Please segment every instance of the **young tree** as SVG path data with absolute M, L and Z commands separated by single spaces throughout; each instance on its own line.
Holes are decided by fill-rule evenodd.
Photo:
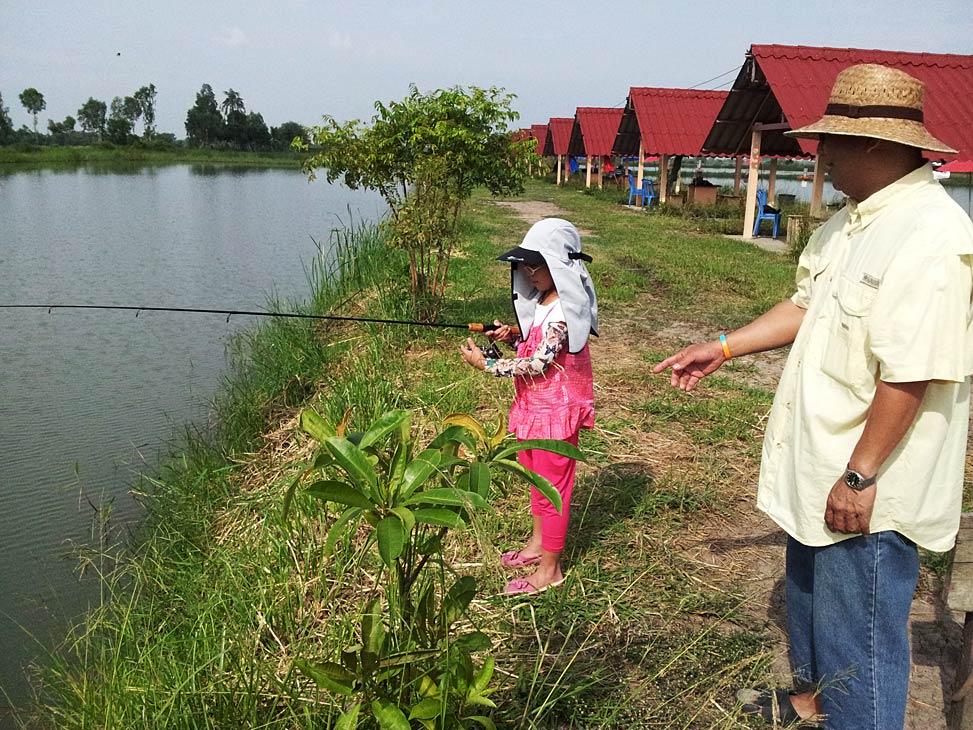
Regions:
M 107 106 L 105 102 L 90 97 L 77 112 L 79 122 L 83 131 L 97 134 L 100 141 L 106 130 L 106 124 Z
M 143 86 L 135 92 L 134 98 L 138 105 L 143 124 L 143 137 L 149 139 L 155 135 L 155 103 L 157 92 L 153 83 L 147 86 Z
M 12 141 L 14 133 L 14 128 L 9 113 L 9 108 L 3 105 L 2 95 L 0 95 L 0 145 L 7 144 Z
M 413 85 L 408 96 L 400 102 L 375 105 L 377 112 L 369 128 L 356 121 L 340 124 L 326 116 L 324 125 L 310 129 L 311 144 L 320 149 L 304 162 L 304 169 L 313 180 L 315 170 L 324 169 L 329 183 L 339 179 L 352 189 L 362 187 L 378 191 L 389 205 L 392 243 L 408 251 L 413 302 L 417 316 L 433 318 L 438 312 L 445 289 L 451 252 L 456 239 L 456 226 L 461 206 L 477 186 L 486 186 L 493 194 L 508 194 L 522 191 L 533 142 L 514 142 L 506 126 L 520 116 L 509 107 L 514 97 L 497 88 L 456 87 L 423 94 Z
M 33 114 L 33 125 L 35 136 L 37 136 L 37 114 L 46 108 L 46 102 L 42 94 L 34 88 L 31 87 L 24 90 L 19 96 L 21 103 L 29 113 Z
M 201 147 L 211 145 L 222 137 L 223 123 L 213 90 L 210 85 L 204 83 L 196 96 L 195 105 L 188 110 L 185 125 L 188 141 L 193 145 Z

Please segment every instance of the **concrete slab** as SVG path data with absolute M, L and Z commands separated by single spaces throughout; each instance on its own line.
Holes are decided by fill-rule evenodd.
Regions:
M 785 240 L 778 238 L 762 237 L 754 238 L 736 234 L 724 234 L 725 237 L 731 239 L 754 245 L 762 249 L 776 253 L 785 254 L 789 252 L 789 247 Z

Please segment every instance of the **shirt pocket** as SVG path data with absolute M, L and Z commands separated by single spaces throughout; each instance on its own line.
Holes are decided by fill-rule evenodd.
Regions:
M 824 354 L 822 368 L 824 373 L 849 388 L 859 396 L 867 396 L 874 387 L 878 365 L 867 349 L 868 327 L 872 305 L 877 293 L 877 289 L 857 282 L 842 274 L 833 293 L 836 302 L 834 316 Z

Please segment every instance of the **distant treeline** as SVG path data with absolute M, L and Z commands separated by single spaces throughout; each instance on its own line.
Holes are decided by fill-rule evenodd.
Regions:
M 118 146 L 135 145 L 163 148 L 173 146 L 250 151 L 273 151 L 288 150 L 295 136 L 306 140 L 306 129 L 297 122 L 286 122 L 277 127 L 268 127 L 260 113 L 246 110 L 242 96 L 232 88 L 224 92 L 224 100 L 219 104 L 210 84 L 203 84 L 192 107 L 187 110 L 185 125 L 186 139 L 178 139 L 175 134 L 156 132 L 155 125 L 157 91 L 153 83 L 140 88 L 129 96 L 113 98 L 110 104 L 90 97 L 78 110 L 76 116 L 69 115 L 61 122 L 48 118 L 46 135 L 38 130 L 38 116 L 46 107 L 46 99 L 36 88 L 28 88 L 19 94 L 20 103 L 33 117 L 33 129 L 25 125 L 15 129 L 0 93 L 0 145 L 76 146 L 97 144 Z M 136 134 L 141 124 L 141 135 Z

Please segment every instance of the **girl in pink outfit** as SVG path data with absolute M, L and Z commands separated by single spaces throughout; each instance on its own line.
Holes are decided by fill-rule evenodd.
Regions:
M 521 440 L 538 438 L 565 440 L 577 446 L 579 429 L 594 427 L 592 367 L 588 345 L 589 334 L 597 335 L 597 300 L 584 262 L 592 259 L 581 251 L 580 235 L 572 224 L 560 219 L 545 219 L 532 226 L 522 244 L 498 258 L 512 264 L 511 274 L 513 302 L 521 332 L 528 333 L 524 339 L 512 333 L 509 326 L 501 324 L 489 335 L 492 340 L 516 345 L 516 358 L 487 359 L 470 338 L 460 352 L 469 364 L 499 377 L 513 377 L 516 395 L 510 410 L 509 429 Z M 500 560 L 506 567 L 519 568 L 536 565 L 534 574 L 513 579 L 506 585 L 505 594 L 535 593 L 560 584 L 564 578 L 560 561 L 567 530 L 576 465 L 575 460 L 542 450 L 524 450 L 517 455 L 521 465 L 549 479 L 562 497 L 561 513 L 532 486 L 531 490 L 532 534 L 525 547 L 504 553 Z

